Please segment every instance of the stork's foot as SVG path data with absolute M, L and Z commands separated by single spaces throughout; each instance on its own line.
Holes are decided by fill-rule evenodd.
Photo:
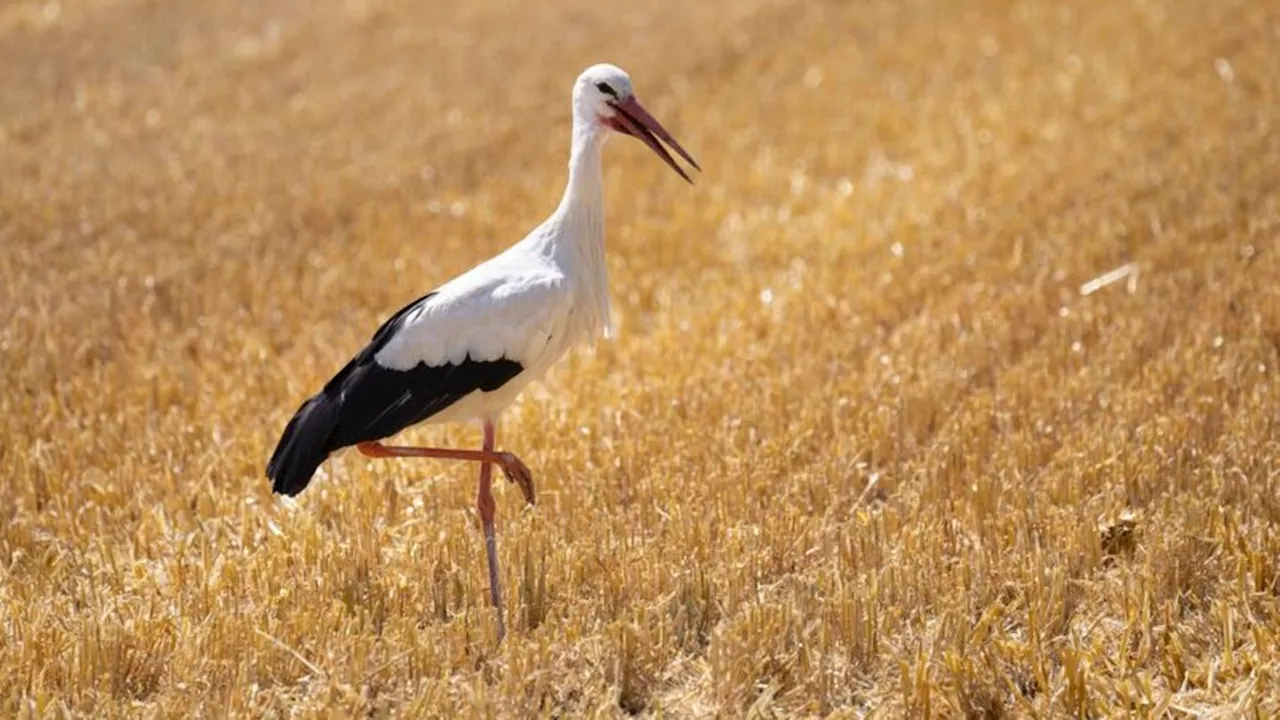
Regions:
M 528 504 L 532 505 L 536 503 L 532 472 L 514 453 L 491 450 L 492 435 L 486 437 L 485 450 L 470 450 L 442 448 L 387 446 L 375 441 L 357 443 L 357 450 L 367 457 L 378 458 L 403 457 L 452 459 L 479 462 L 485 464 L 493 463 L 501 466 L 508 479 L 520 487 Z
M 527 504 L 532 505 L 536 504 L 535 490 L 531 471 L 517 456 L 509 452 L 498 452 L 499 463 L 510 482 L 518 484 L 526 500 Z

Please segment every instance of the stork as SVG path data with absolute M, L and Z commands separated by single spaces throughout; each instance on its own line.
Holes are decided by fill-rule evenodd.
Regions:
M 597 64 L 582 72 L 573 86 L 573 128 L 567 187 L 555 212 L 519 242 L 400 309 L 376 330 L 368 344 L 313 396 L 303 402 L 285 428 L 265 471 L 275 492 L 293 497 L 306 488 L 319 465 L 337 450 L 351 446 L 372 458 L 435 458 L 479 463 L 477 504 L 486 546 L 491 602 L 496 611 L 499 643 L 506 636 L 494 523 L 496 506 L 491 487 L 492 466 L 497 465 L 521 490 L 527 503 L 535 503 L 533 475 L 515 454 L 494 449 L 498 417 L 530 382 L 541 378 L 571 347 L 613 334 L 604 247 L 604 209 L 601 163 L 601 149 L 613 131 L 640 139 L 685 180 L 693 182 L 662 145 L 659 138 L 699 171 L 696 161 L 637 100 L 628 74 L 614 65 Z M 480 421 L 483 439 L 479 449 L 391 446 L 380 442 L 415 424 Z

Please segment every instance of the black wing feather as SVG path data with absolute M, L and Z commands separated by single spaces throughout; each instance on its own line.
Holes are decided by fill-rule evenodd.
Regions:
M 504 358 L 491 361 L 474 361 L 469 356 L 461 362 L 434 366 L 420 364 L 403 372 L 378 365 L 374 358 L 401 326 L 411 312 L 435 294 L 431 293 L 416 300 L 398 311 L 377 330 L 368 344 L 324 386 L 323 390 L 303 403 L 287 425 L 267 467 L 267 475 L 273 482 L 274 492 L 295 495 L 305 489 L 316 469 L 333 451 L 363 442 L 389 437 L 440 412 L 472 392 L 495 390 L 524 370 L 520 363 Z

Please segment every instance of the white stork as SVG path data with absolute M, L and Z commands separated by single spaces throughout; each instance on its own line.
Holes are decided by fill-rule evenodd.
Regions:
M 612 334 L 605 256 L 601 151 L 612 130 L 641 139 L 689 183 L 691 179 L 657 140 L 661 139 L 698 170 L 698 164 L 636 99 L 629 76 L 618 67 L 601 63 L 582 72 L 573 88 L 573 133 L 567 186 L 558 208 L 523 240 L 399 310 L 375 332 L 370 342 L 314 396 L 304 402 L 287 425 L 266 469 L 275 492 L 293 496 L 305 489 L 318 466 L 334 451 L 354 445 L 364 456 L 452 459 L 479 462 L 478 508 L 486 541 L 491 601 L 497 611 L 499 641 L 505 636 L 494 525 L 495 503 L 491 489 L 491 467 L 496 463 L 520 487 L 528 504 L 536 501 L 531 472 L 513 453 L 495 450 L 495 425 L 499 415 L 531 381 L 539 378 L 573 346 Z M 481 449 L 386 446 L 379 442 L 415 424 L 479 420 L 484 430 Z

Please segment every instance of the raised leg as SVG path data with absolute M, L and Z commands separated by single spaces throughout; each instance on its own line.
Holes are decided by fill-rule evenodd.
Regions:
M 492 463 L 481 461 L 477 499 L 477 507 L 482 521 L 488 564 L 491 602 L 496 611 L 499 643 L 505 638 L 504 610 L 502 606 L 499 565 L 496 548 L 496 537 L 494 523 L 496 505 L 491 489 Z M 484 421 L 483 452 L 492 452 L 495 432 L 492 422 Z
M 356 447 L 365 456 L 377 458 L 403 457 L 449 459 L 478 462 L 484 465 L 491 463 L 499 465 L 509 480 L 519 485 L 528 504 L 536 504 L 535 491 L 531 472 L 517 456 L 509 452 L 489 450 L 470 450 L 446 448 L 387 446 L 375 441 L 358 443 Z
M 528 503 L 535 504 L 535 492 L 530 470 L 512 453 L 495 451 L 495 428 L 493 422 L 485 420 L 483 428 L 483 443 L 480 451 L 445 448 L 386 446 L 378 442 L 365 442 L 357 444 L 357 449 L 366 456 L 379 458 L 402 457 L 449 459 L 479 462 L 480 470 L 477 497 L 477 508 L 481 518 L 487 555 L 491 602 L 496 611 L 499 643 L 505 638 L 505 619 L 502 601 L 495 527 L 496 503 L 492 493 L 492 464 L 500 465 L 509 480 L 519 485 Z

